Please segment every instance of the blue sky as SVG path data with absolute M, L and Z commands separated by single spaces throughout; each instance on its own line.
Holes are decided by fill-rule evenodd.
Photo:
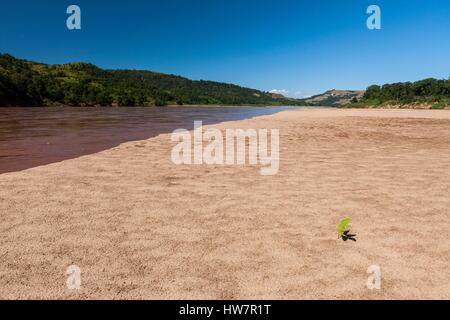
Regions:
M 49 63 L 63 63 L 77 61 L 91 62 L 103 68 L 145 69 L 180 75 L 195 79 L 205 79 L 232 83 L 267 91 L 274 89 L 283 90 L 290 96 L 308 96 L 330 89 L 363 89 L 372 84 L 402 81 L 411 81 L 429 77 L 446 78 L 450 77 L 450 2 L 441 0 L 343 0 L 339 1 L 327 0 L 294 1 L 290 0 L 177 0 L 138 0 L 118 1 L 70 0 L 10 1 L 0 0 L 0 52 L 6 52 L 19 57 Z M 82 31 L 69 31 L 66 27 L 66 8 L 72 4 L 80 5 L 82 13 Z M 382 29 L 373 31 L 366 28 L 366 8 L 372 4 L 378 4 L 382 11 Z

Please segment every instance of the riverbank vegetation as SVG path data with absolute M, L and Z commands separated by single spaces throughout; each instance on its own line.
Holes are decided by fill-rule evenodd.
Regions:
M 431 78 L 420 81 L 400 83 L 386 84 L 382 86 L 374 85 L 369 87 L 361 99 L 354 99 L 348 104 L 343 105 L 342 107 L 353 108 L 378 107 L 406 107 L 417 108 L 444 109 L 450 107 L 450 78 L 447 80 L 439 80 Z

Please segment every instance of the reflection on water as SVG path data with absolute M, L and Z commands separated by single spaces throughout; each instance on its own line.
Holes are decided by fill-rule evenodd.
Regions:
M 161 108 L 68 108 L 0 108 L 0 173 L 16 171 L 96 152 L 110 148 L 127 141 L 144 139 L 163 133 L 167 133 L 179 128 L 192 129 L 194 120 L 202 120 L 205 125 L 225 121 L 238 120 L 256 116 L 272 114 L 287 109 L 283 107 L 276 108 L 244 107 L 195 107 Z

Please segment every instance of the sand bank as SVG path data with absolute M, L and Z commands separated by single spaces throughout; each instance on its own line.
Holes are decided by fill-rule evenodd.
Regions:
M 143 141 L 131 142 L 99 153 L 19 172 L 0 175 L 0 299 L 26 298 L 207 299 L 305 299 L 344 298 L 383 299 L 450 298 L 450 169 L 450 111 L 406 110 L 301 110 L 210 126 L 218 128 L 280 128 L 280 174 L 273 176 L 261 176 L 257 166 L 176 166 L 169 160 L 173 143 L 167 134 Z M 357 242 L 346 243 L 337 239 L 336 224 L 346 215 L 353 217 L 352 228 L 357 234 Z M 66 288 L 66 268 L 74 263 L 82 269 L 82 289 L 71 291 Z M 366 289 L 367 268 L 375 263 L 382 269 L 382 289 L 373 291 Z

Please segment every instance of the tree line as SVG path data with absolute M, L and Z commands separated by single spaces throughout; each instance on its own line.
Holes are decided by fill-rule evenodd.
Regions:
M 277 96 L 267 92 L 245 88 L 235 85 L 202 80 L 196 81 L 177 76 L 148 71 L 128 70 L 105 70 L 88 63 L 74 63 L 59 65 L 48 65 L 15 58 L 7 54 L 0 54 L 0 106 L 55 106 L 59 105 L 82 106 L 163 106 L 171 104 L 176 105 L 215 105 L 298 105 L 303 103 L 299 100 Z
M 435 108 L 443 108 L 450 105 L 450 78 L 446 80 L 441 80 L 430 78 L 419 81 L 399 83 L 387 84 L 381 86 L 375 85 L 368 87 L 362 99 L 358 100 L 354 99 L 351 103 L 355 106 L 361 106 L 370 105 L 375 106 L 389 104 L 398 104 L 402 105 L 418 103 L 423 103 L 432 105 Z

